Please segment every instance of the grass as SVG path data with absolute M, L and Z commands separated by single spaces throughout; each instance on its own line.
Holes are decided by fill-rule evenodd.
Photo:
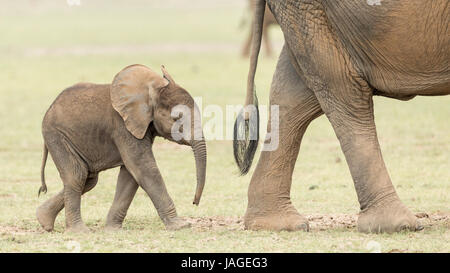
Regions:
M 243 231 L 239 218 L 245 213 L 247 189 L 251 176 L 239 177 L 234 163 L 230 141 L 209 141 L 207 183 L 200 207 L 191 206 L 195 188 L 194 160 L 190 150 L 159 139 L 154 149 L 161 172 L 180 216 L 189 217 L 194 223 L 194 228 L 175 232 L 166 232 L 148 197 L 140 189 L 130 208 L 122 232 L 104 233 L 102 226 L 113 197 L 118 169 L 101 172 L 99 184 L 82 199 L 82 216 L 94 233 L 87 235 L 64 234 L 64 213 L 57 218 L 55 233 L 42 232 L 34 214 L 38 205 L 61 189 L 62 185 L 53 162 L 49 160 L 46 171 L 49 193 L 37 199 L 42 151 L 41 121 L 46 110 L 62 89 L 80 81 L 108 83 L 121 68 L 133 63 L 142 63 L 156 69 L 163 63 L 175 79 L 194 96 L 201 97 L 204 105 L 214 104 L 222 106 L 243 103 L 248 60 L 239 58 L 239 47 L 247 32 L 238 28 L 245 5 L 239 1 L 193 1 L 192 5 L 183 1 L 128 1 L 124 4 L 82 0 L 79 7 L 68 7 L 64 1 L 37 1 L 37 7 L 32 7 L 29 1 L 1 1 L 0 24 L 0 83 L 0 252 L 72 252 L 73 241 L 79 243 L 81 252 L 367 252 L 368 241 L 379 241 L 382 251 L 449 252 L 449 221 L 438 221 L 417 233 L 370 235 L 358 233 L 354 227 L 346 228 L 338 225 L 314 228 L 310 233 L 263 232 Z M 449 212 L 450 174 L 450 122 L 450 97 L 420 97 L 406 103 L 384 98 L 374 98 L 378 132 L 385 160 L 395 186 L 402 200 L 412 211 L 432 214 Z M 352 181 L 338 142 L 331 127 L 324 116 L 312 123 L 305 136 L 293 176 L 292 201 L 298 210 L 307 215 L 354 215 L 358 213 L 358 205 Z M 260 60 L 257 77 L 260 104 L 267 104 L 271 79 L 277 59 L 262 56 Z M 282 43 L 282 33 L 274 28 L 271 33 L 279 48 Z M 231 130 L 232 123 L 227 122 L 227 130 Z

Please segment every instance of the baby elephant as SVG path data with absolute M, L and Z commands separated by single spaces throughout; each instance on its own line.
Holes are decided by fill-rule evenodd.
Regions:
M 206 157 L 206 147 L 199 119 L 190 118 L 198 115 L 198 109 L 188 92 L 175 83 L 162 65 L 163 77 L 144 65 L 132 65 L 125 68 L 116 75 L 111 84 L 102 84 L 80 83 L 66 89 L 61 93 L 50 107 L 43 120 L 42 130 L 45 143 L 41 173 L 42 185 L 38 193 L 47 191 L 44 176 L 45 163 L 49 151 L 64 183 L 64 189 L 37 208 L 37 219 L 45 230 L 52 231 L 57 214 L 65 207 L 66 231 L 79 232 L 89 231 L 81 219 L 80 208 L 81 195 L 92 189 L 97 183 L 98 173 L 104 170 L 120 166 L 120 170 L 114 200 L 107 217 L 106 228 L 121 228 L 123 220 L 139 186 L 143 188 L 150 198 L 167 229 L 174 230 L 190 226 L 178 217 L 174 204 L 168 193 L 156 163 L 152 150 L 152 145 L 157 135 L 180 144 L 192 146 L 195 158 L 197 175 L 197 184 L 194 202 L 198 206 L 205 183 Z M 181 105 L 183 110 L 174 115 L 172 109 Z M 182 120 L 185 126 L 179 125 Z M 178 126 L 179 130 L 172 130 Z

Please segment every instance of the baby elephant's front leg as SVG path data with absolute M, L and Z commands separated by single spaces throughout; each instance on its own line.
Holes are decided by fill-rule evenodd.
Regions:
M 132 176 L 124 166 L 122 166 L 119 173 L 114 200 L 107 217 L 106 224 L 105 228 L 109 230 L 116 230 L 122 228 L 122 224 L 125 217 L 128 209 L 134 197 L 139 186 Z
M 146 192 L 149 196 L 153 203 L 160 217 L 165 225 L 166 229 L 171 230 L 177 230 L 190 227 L 189 223 L 179 218 L 176 211 L 175 206 L 173 202 L 168 193 L 161 175 L 155 161 L 153 161 L 145 173 L 141 178 L 139 184 Z
M 127 153 L 122 151 L 124 165 L 126 166 L 121 168 L 115 200 L 108 216 L 107 226 L 116 227 L 120 225 L 133 198 L 137 187 L 131 183 L 131 179 L 145 190 L 153 203 L 167 230 L 176 230 L 190 227 L 190 224 L 179 218 L 176 211 L 175 206 L 168 193 L 161 175 L 157 166 L 152 152 L 146 147 L 145 152 L 135 153 Z

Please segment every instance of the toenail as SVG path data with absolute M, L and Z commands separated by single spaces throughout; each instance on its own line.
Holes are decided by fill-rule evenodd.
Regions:
M 306 223 L 304 223 L 300 225 L 300 228 L 303 230 L 308 232 L 309 230 L 309 225 Z

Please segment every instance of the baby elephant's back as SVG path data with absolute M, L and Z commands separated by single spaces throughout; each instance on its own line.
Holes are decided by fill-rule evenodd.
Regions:
M 112 109 L 109 95 L 110 85 L 106 84 L 79 83 L 62 91 L 50 107 L 45 116 L 43 124 L 45 126 L 69 127 L 75 130 L 83 128 L 89 124 L 105 123 L 109 117 L 107 113 Z M 80 126 L 81 128 L 76 128 Z
M 57 131 L 59 136 L 60 132 L 74 144 L 81 147 L 89 143 L 95 145 L 105 145 L 110 143 L 110 134 L 113 127 L 113 109 L 110 100 L 110 96 L 109 92 L 110 88 L 110 84 L 102 84 L 80 83 L 64 90 L 56 99 L 50 107 L 44 118 L 42 126 L 44 137 L 52 135 Z

